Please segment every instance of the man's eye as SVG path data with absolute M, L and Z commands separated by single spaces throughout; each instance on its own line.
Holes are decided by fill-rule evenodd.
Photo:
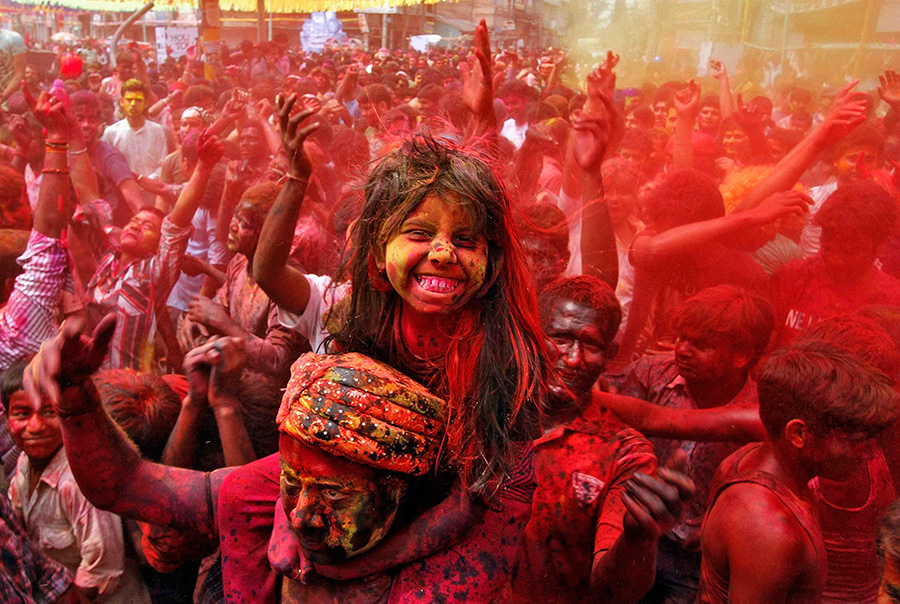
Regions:
M 323 497 L 331 501 L 338 501 L 346 499 L 349 497 L 349 494 L 343 491 L 336 489 L 324 489 L 322 492 Z

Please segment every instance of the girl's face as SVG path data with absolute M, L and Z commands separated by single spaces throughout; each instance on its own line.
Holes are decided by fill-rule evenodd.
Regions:
M 483 285 L 487 269 L 488 247 L 485 236 L 475 232 L 472 219 L 462 207 L 448 202 L 435 195 L 430 195 L 406 217 L 398 230 L 387 242 L 384 261 L 378 263 L 379 269 L 385 270 L 389 281 L 403 300 L 404 310 L 422 314 L 445 315 L 465 305 Z

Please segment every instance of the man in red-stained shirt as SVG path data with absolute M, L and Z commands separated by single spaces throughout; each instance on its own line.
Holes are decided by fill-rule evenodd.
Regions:
M 813 220 L 822 229 L 820 249 L 816 256 L 789 264 L 776 272 L 771 280 L 771 299 L 775 312 L 774 347 L 780 347 L 789 343 L 805 328 L 826 318 L 852 312 L 868 305 L 900 305 L 900 282 L 875 266 L 876 254 L 894 230 L 898 212 L 895 202 L 883 188 L 873 182 L 860 180 L 841 185 L 825 202 Z
M 658 538 L 681 518 L 683 500 L 694 490 L 689 478 L 662 468 L 657 479 L 657 461 L 649 442 L 635 430 L 629 428 L 590 396 L 606 364 L 622 314 L 614 292 L 596 277 L 583 275 L 556 281 L 541 292 L 540 310 L 544 331 L 558 352 L 554 393 L 543 421 L 544 435 L 535 442 L 535 473 L 538 485 L 510 584 L 501 602 L 590 602 L 595 601 L 636 602 L 653 583 Z

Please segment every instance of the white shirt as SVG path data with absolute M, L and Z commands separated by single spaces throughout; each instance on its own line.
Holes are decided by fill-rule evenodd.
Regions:
M 324 342 L 330 335 L 325 326 L 325 316 L 332 306 L 340 301 L 350 293 L 350 285 L 346 283 L 334 286 L 331 277 L 308 274 L 306 276 L 310 286 L 310 297 L 304 312 L 298 315 L 277 306 L 277 315 L 279 323 L 283 326 L 296 331 L 308 339 L 312 351 L 319 354 L 326 353 Z
M 144 125 L 136 130 L 132 129 L 126 118 L 107 127 L 102 136 L 101 140 L 113 146 L 124 154 L 131 170 L 140 175 L 158 178 L 163 161 L 168 153 L 165 132 L 163 126 L 146 119 Z
M 505 121 L 500 134 L 512 142 L 517 151 L 524 143 L 529 125 L 528 123 L 518 126 L 512 117 Z
M 78 488 L 66 458 L 64 448 L 60 448 L 43 472 L 33 492 L 28 496 L 31 468 L 26 454 L 20 454 L 16 473 L 12 479 L 9 490 L 9 498 L 29 537 L 48 556 L 68 568 L 75 575 L 75 584 L 80 587 L 98 589 L 100 595 L 96 602 L 131 604 L 150 604 L 149 594 L 140 579 L 135 564 L 126 565 L 121 518 L 114 514 L 99 510 L 91 505 Z
M 801 239 L 801 247 L 804 258 L 808 258 L 817 254 L 820 248 L 821 228 L 813 223 L 814 218 L 824 203 L 836 190 L 838 186 L 837 181 L 810 188 L 810 196 L 814 202 L 806 217 L 806 224 L 802 232 Z

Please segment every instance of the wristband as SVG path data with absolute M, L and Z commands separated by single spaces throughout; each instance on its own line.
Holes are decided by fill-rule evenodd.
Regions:
M 41 174 L 52 174 L 65 175 L 69 175 L 69 170 L 65 169 L 57 169 L 45 168 L 41 170 Z

